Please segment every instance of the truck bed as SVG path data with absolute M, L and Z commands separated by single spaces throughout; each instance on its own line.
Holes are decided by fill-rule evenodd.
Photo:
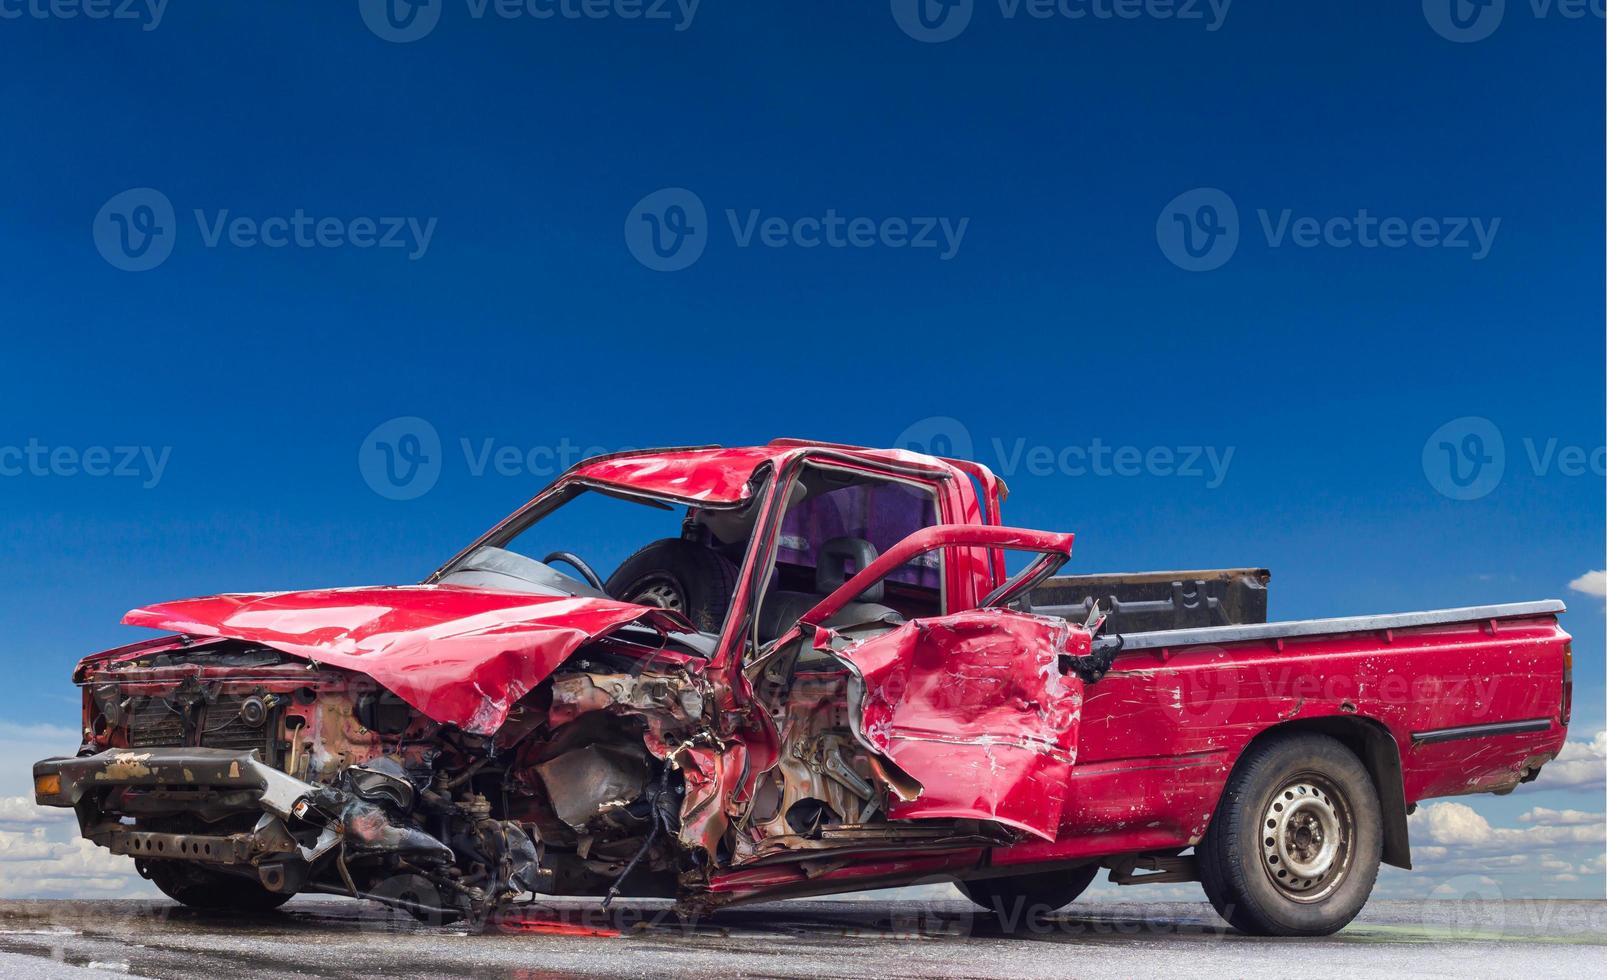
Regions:
M 1109 673 L 1086 689 L 1074 786 L 1063 829 L 1066 836 L 1121 829 L 1132 834 L 1162 832 L 1181 845 L 1196 842 L 1208 823 L 1228 775 L 1247 743 L 1273 727 L 1292 726 L 1339 736 L 1376 770 L 1390 838 L 1384 860 L 1407 867 L 1405 808 L 1423 798 L 1510 790 L 1535 775 L 1562 747 L 1569 710 L 1568 637 L 1555 620 L 1566 608 L 1558 599 L 1402 613 L 1126 633 Z
M 1083 622 L 1096 602 L 1107 611 L 1106 633 L 1120 633 L 1262 623 L 1267 621 L 1267 588 L 1271 573 L 1265 567 L 1093 574 L 1049 578 L 1030 593 L 1031 611 Z

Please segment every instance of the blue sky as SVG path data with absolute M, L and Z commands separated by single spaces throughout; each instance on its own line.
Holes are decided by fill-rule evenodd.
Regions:
M 116 622 L 132 605 L 200 593 L 416 580 L 544 483 L 566 451 L 804 436 L 870 444 L 945 439 L 1007 475 L 1014 523 L 1076 531 L 1078 570 L 1257 564 L 1273 568 L 1272 615 L 1288 618 L 1562 596 L 1578 654 L 1575 735 L 1596 778 L 1467 802 L 1495 830 L 1546 825 L 1534 808 L 1600 815 L 1603 666 L 1603 510 L 1602 20 L 1541 0 L 1513 0 L 1481 15 L 1464 1 L 1354 5 L 978 1 L 918 12 L 912 3 L 745 4 L 440 0 L 415 10 L 372 3 L 132 4 L 129 18 L 62 17 L 22 0 L 1 0 L 0 278 L 8 382 L 0 388 L 0 661 L 10 668 L 0 710 L 14 742 L 28 747 L 77 721 L 67 673 L 79 655 L 144 635 Z M 1516 894 L 1601 895 L 1600 845 L 1586 839 L 1556 861 L 1497 873 L 1463 814 L 1442 810 L 1443 873 L 1474 874 Z M 364 440 L 392 418 L 421 418 L 440 443 L 433 485 L 406 500 L 387 493 Z

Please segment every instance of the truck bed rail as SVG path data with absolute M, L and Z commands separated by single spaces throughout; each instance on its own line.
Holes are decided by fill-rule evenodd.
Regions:
M 1519 618 L 1564 613 L 1567 607 L 1560 599 L 1545 600 L 1387 614 L 1125 633 L 1121 634 L 1123 650 L 1155 649 L 1204 644 L 1216 645 L 1247 641 L 1333 634 L 1390 630 L 1443 624 Z

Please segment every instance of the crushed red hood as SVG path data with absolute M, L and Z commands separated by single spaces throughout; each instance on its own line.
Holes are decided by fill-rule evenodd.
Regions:
M 259 643 L 307 660 L 364 673 L 434 720 L 487 736 L 496 732 L 514 703 L 553 671 L 580 646 L 635 621 L 669 633 L 696 632 L 684 619 L 659 609 L 609 599 L 556 597 L 447 585 L 417 585 L 253 594 L 228 594 L 163 603 L 135 609 L 122 622 L 192 635 L 230 638 Z

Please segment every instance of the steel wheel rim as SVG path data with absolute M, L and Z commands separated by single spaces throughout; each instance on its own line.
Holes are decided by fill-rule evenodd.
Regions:
M 1333 782 L 1315 773 L 1301 773 L 1287 780 L 1269 799 L 1262 817 L 1258 850 L 1263 870 L 1276 890 L 1285 897 L 1301 903 L 1317 903 L 1332 894 L 1347 876 L 1354 852 L 1354 822 L 1348 800 Z
M 640 605 L 646 605 L 680 613 L 685 613 L 685 601 L 678 584 L 671 578 L 656 576 L 639 582 L 630 601 Z

